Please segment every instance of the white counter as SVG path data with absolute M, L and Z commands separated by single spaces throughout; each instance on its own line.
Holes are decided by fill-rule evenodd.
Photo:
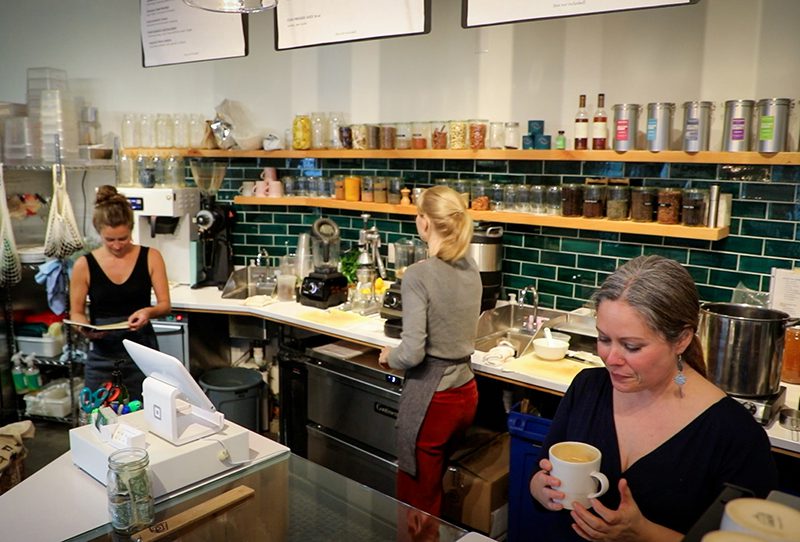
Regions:
M 183 285 L 173 288 L 170 293 L 173 309 L 256 316 L 279 323 L 288 324 L 344 339 L 378 347 L 399 345 L 400 340 L 384 336 L 383 325 L 385 320 L 376 315 L 365 317 L 333 309 L 323 310 L 293 302 L 278 302 L 262 307 L 245 306 L 244 300 L 222 299 L 220 290 L 212 287 L 193 289 Z M 476 352 L 472 358 L 472 368 L 478 373 L 494 378 L 563 395 L 576 374 L 589 365 L 567 360 L 547 362 L 530 355 L 501 366 L 490 366 L 482 362 L 482 353 Z M 800 441 L 792 440 L 790 431 L 780 426 L 776 418 L 766 429 L 773 447 L 800 455 Z M 787 387 L 787 406 L 797 409 L 800 396 L 800 385 L 781 383 Z

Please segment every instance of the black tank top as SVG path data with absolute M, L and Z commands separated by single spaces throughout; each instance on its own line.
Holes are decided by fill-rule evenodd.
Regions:
M 152 284 L 148 268 L 148 247 L 141 246 L 133 271 L 125 282 L 121 284 L 115 284 L 107 276 L 91 253 L 86 255 L 90 275 L 89 292 L 91 322 L 95 323 L 98 318 L 120 317 L 124 319 L 134 312 L 142 308 L 151 306 L 151 292 Z

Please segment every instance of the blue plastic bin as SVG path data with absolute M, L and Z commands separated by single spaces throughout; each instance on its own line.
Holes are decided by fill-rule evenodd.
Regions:
M 508 416 L 508 429 L 511 436 L 510 450 L 509 485 L 508 542 L 524 542 L 533 538 L 535 527 L 528 519 L 533 511 L 533 501 L 529 489 L 529 479 L 537 468 L 541 445 L 552 423 L 550 419 L 519 412 L 520 403 L 516 403 Z

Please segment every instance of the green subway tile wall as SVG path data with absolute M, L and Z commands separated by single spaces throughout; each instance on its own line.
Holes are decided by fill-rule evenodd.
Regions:
M 733 193 L 731 236 L 717 242 L 643 235 L 612 233 L 505 224 L 503 284 L 509 292 L 534 282 L 539 290 L 541 306 L 570 310 L 585 304 L 596 287 L 619 265 L 640 254 L 659 254 L 676 260 L 687 266 L 704 301 L 729 301 L 737 285 L 765 292 L 769 287 L 770 268 L 793 268 L 800 259 L 800 228 L 796 227 L 800 212 L 800 166 L 752 166 L 744 165 L 545 161 L 494 161 L 415 159 L 254 159 L 232 159 L 222 188 L 217 196 L 221 202 L 231 202 L 243 180 L 257 180 L 262 167 L 278 167 L 279 175 L 332 174 L 392 175 L 404 177 L 408 186 L 427 186 L 442 178 L 483 179 L 493 183 L 555 184 L 584 181 L 585 177 L 626 175 L 632 185 L 692 187 L 704 188 L 717 183 L 723 193 Z M 297 234 L 307 230 L 318 216 L 330 216 L 342 228 L 343 251 L 356 246 L 363 220 L 358 212 L 295 206 L 236 206 L 238 215 L 233 238 L 236 265 L 245 265 L 264 246 L 273 257 L 295 249 Z M 412 216 L 373 213 L 368 225 L 376 224 L 382 235 L 382 254 L 387 256 L 387 244 L 416 233 Z

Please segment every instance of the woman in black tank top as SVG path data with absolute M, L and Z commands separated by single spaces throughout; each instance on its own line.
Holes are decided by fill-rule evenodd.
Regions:
M 133 244 L 131 236 L 133 227 L 133 213 L 128 200 L 113 187 L 106 185 L 98 189 L 92 223 L 103 241 L 101 247 L 79 258 L 74 265 L 70 285 L 70 319 L 98 325 L 127 321 L 128 330 L 100 332 L 77 328 L 92 341 L 85 368 L 85 385 L 94 391 L 104 382 L 112 380 L 115 368 L 120 371 L 121 383 L 125 384 L 130 400 L 141 400 L 141 390 L 144 376 L 128 355 L 122 344 L 123 338 L 157 349 L 156 335 L 149 320 L 168 313 L 171 309 L 166 271 L 162 255 L 155 249 Z M 155 293 L 156 305 L 151 306 L 151 289 Z M 87 296 L 90 302 L 87 311 Z

